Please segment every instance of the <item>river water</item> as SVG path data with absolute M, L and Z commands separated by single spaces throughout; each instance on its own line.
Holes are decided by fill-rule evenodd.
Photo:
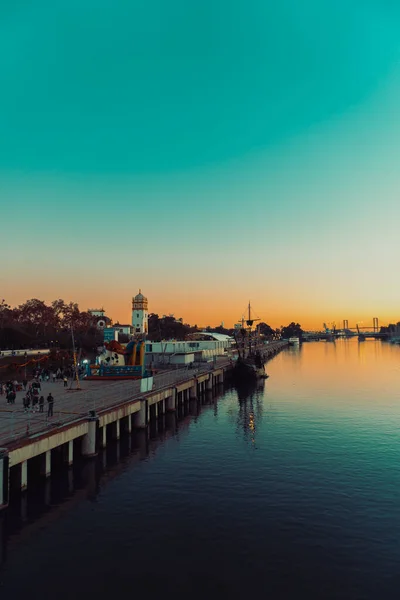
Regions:
M 0 596 L 6 598 L 97 599 L 142 595 L 151 598 L 249 597 L 284 598 L 398 599 L 400 582 L 400 347 L 377 341 L 339 341 L 335 343 L 316 342 L 283 351 L 268 364 L 269 379 L 257 389 L 227 390 L 214 399 L 193 405 L 178 422 L 173 415 L 151 429 L 149 438 L 143 433 L 125 437 L 90 463 L 77 463 L 73 470 L 62 472 L 14 502 L 0 523 L 1 539 Z

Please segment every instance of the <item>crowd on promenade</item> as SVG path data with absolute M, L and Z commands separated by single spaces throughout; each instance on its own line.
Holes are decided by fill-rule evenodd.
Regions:
M 22 405 L 25 412 L 44 412 L 45 400 L 44 395 L 42 395 L 42 388 L 41 384 L 44 382 L 51 382 L 53 383 L 62 382 L 64 387 L 68 387 L 68 375 L 70 375 L 67 370 L 58 369 L 55 371 L 50 371 L 46 369 L 39 369 L 34 372 L 31 380 L 24 378 L 21 383 L 17 380 L 0 383 L 0 397 L 5 397 L 7 404 L 15 404 L 17 394 L 23 392 Z M 54 399 L 53 394 L 50 392 L 47 396 L 47 417 L 53 417 Z

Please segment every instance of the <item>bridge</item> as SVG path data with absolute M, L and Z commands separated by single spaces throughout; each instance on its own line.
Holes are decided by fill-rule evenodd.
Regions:
M 355 327 L 349 327 L 349 323 L 347 319 L 343 320 L 342 328 L 336 328 L 336 322 L 331 323 L 331 327 L 328 327 L 326 323 L 323 324 L 324 329 L 320 331 L 312 331 L 304 332 L 303 337 L 304 340 L 319 340 L 317 339 L 333 340 L 339 338 L 348 338 L 358 336 L 359 341 L 362 341 L 368 338 L 379 339 L 390 339 L 390 333 L 380 331 L 379 322 L 378 318 L 374 316 L 372 325 L 363 326 L 362 323 L 357 323 Z

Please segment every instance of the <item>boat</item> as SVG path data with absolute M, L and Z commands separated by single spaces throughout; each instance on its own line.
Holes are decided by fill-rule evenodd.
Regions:
M 299 337 L 297 337 L 293 336 L 295 337 L 290 337 L 288 341 L 290 346 L 298 346 L 300 345 L 300 341 Z
M 265 370 L 265 364 L 266 360 L 262 352 L 259 338 L 256 332 L 251 331 L 254 322 L 261 319 L 253 319 L 251 313 L 251 305 L 249 301 L 248 308 L 248 318 L 246 321 L 242 317 L 242 327 L 239 334 L 235 335 L 238 353 L 238 357 L 234 365 L 233 372 L 233 379 L 240 382 L 269 378 Z M 245 327 L 246 322 L 247 328 Z

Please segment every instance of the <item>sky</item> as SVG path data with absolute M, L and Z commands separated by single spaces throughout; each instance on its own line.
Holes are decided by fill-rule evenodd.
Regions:
M 241 317 L 249 300 L 260 319 L 276 327 L 295 320 L 305 328 L 321 328 L 323 321 L 371 324 L 374 316 L 384 323 L 400 320 L 400 280 L 396 271 L 400 247 L 400 109 L 400 4 L 392 0 L 202 0 L 152 0 L 58 0 L 4 0 L 0 8 L 0 296 L 13 306 L 33 297 L 48 301 L 59 298 L 78 302 L 81 310 L 102 306 L 115 321 L 130 322 L 131 298 L 141 288 L 153 313 L 174 314 L 193 324 L 230 326 Z

